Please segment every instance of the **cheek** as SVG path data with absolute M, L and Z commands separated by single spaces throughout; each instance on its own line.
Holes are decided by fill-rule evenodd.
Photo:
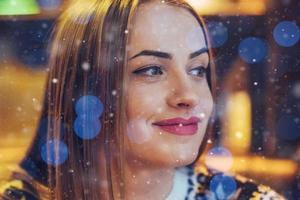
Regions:
M 192 110 L 191 114 L 194 115 L 200 116 L 202 118 L 208 119 L 211 115 L 213 110 L 214 104 L 212 96 L 210 90 L 208 89 L 204 94 L 198 95 L 200 96 L 199 101 L 196 107 Z
M 127 135 L 130 142 L 140 144 L 144 143 L 150 140 L 152 136 L 152 133 L 147 126 L 147 123 L 145 119 L 141 118 L 142 119 L 133 119 L 128 121 L 127 126 Z
M 139 83 L 132 83 L 130 88 L 128 88 L 127 97 L 126 114 L 129 120 L 135 119 L 138 118 L 143 118 L 147 120 L 148 120 L 152 117 L 158 113 L 162 112 L 162 106 L 164 106 L 164 95 L 166 92 L 162 87 L 155 85 Z
M 208 90 L 208 94 L 206 98 L 206 102 L 205 100 L 204 105 L 206 109 L 205 109 L 209 117 L 210 117 L 213 111 L 214 107 L 214 101 L 210 90 Z
M 153 116 L 157 115 L 157 113 L 161 112 L 161 100 L 154 94 L 152 94 L 152 89 L 145 87 L 139 86 L 141 87 L 135 87 L 129 88 L 127 98 L 128 96 L 126 109 L 127 125 L 126 130 L 129 141 L 135 143 L 139 144 L 144 143 L 148 141 L 152 138 L 153 130 L 151 124 L 151 120 Z

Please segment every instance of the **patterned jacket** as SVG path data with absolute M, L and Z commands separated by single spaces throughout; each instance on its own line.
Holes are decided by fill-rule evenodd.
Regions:
M 165 200 L 235 200 L 284 200 L 285 198 L 278 194 L 267 186 L 257 184 L 253 181 L 237 175 L 233 176 L 219 172 L 213 172 L 203 167 L 191 168 L 193 167 L 185 167 L 177 170 L 175 174 L 173 188 L 170 194 Z M 49 200 L 49 189 L 31 178 L 25 172 L 20 170 L 19 172 L 14 172 L 12 175 L 10 180 L 0 184 L 0 200 Z

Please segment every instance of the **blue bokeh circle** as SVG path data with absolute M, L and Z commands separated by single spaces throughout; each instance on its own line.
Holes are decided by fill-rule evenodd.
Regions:
M 103 108 L 103 104 L 100 99 L 95 96 L 91 95 L 85 95 L 78 99 L 75 106 L 75 110 L 78 116 L 79 115 L 89 115 L 93 117 L 98 117 L 102 115 L 104 107 Z
M 221 156 L 232 157 L 232 155 L 230 151 L 223 147 L 218 146 L 216 147 L 215 147 L 209 150 L 208 152 L 208 156 Z
M 227 199 L 235 192 L 237 188 L 237 184 L 233 177 L 224 175 L 225 174 L 216 174 L 212 179 L 210 182 L 210 190 L 216 197 L 216 199 Z
M 47 133 L 48 127 L 48 123 L 51 123 L 47 117 L 44 118 L 42 118 L 39 123 L 38 132 L 37 130 L 39 137 L 39 148 L 46 143 L 47 139 L 47 134 L 44 133 Z M 60 130 L 60 138 L 63 138 L 64 136 L 66 127 L 64 123 L 61 123 Z M 52 122 L 53 123 L 58 123 L 55 118 L 50 118 Z
M 240 42 L 238 49 L 240 57 L 246 62 L 250 64 L 253 64 L 261 62 L 267 55 L 268 51 L 268 46 L 266 42 L 262 39 L 257 37 L 248 37 Z
M 218 146 L 209 150 L 205 158 L 205 164 L 210 167 L 216 170 L 217 171 L 227 171 L 231 169 L 233 162 L 233 157 L 230 151 L 223 147 L 219 146 Z M 226 159 L 226 163 L 225 161 L 221 166 L 216 166 L 214 160 L 219 157 Z
M 44 162 L 45 162 L 50 165 L 55 166 L 59 165 L 63 163 L 67 160 L 69 152 L 68 149 L 67 145 L 63 142 L 59 140 L 53 139 L 54 140 L 49 140 L 41 146 L 40 151 L 41 156 Z
M 101 122 L 96 118 L 92 118 L 84 116 L 78 116 L 75 120 L 73 125 L 73 129 L 74 129 L 76 135 L 82 139 L 92 139 L 94 138 L 100 133 L 101 129 Z
M 228 29 L 222 22 L 212 21 L 207 24 L 208 30 L 210 36 L 211 42 L 212 47 L 215 48 L 222 46 L 228 39 Z
M 290 21 L 281 21 L 283 22 L 279 22 L 275 27 L 273 31 L 273 37 L 276 42 L 281 46 L 286 47 L 290 47 L 294 45 L 299 41 L 300 35 L 300 31 L 298 25 Z

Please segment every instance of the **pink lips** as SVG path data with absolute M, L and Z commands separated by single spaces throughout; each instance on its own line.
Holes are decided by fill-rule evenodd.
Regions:
M 176 118 L 168 119 L 152 123 L 154 124 L 152 125 L 160 126 L 158 127 L 165 131 L 166 131 L 173 134 L 182 136 L 189 135 L 193 135 L 197 133 L 198 127 L 198 123 L 200 122 L 200 118 L 193 116 L 187 120 L 183 118 Z

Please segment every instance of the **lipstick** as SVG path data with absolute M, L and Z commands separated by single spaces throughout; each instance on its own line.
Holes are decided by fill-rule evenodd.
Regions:
M 200 118 L 194 116 L 188 119 L 180 118 L 175 118 L 167 119 L 156 122 L 153 123 L 153 125 L 157 126 L 161 129 L 172 134 L 183 136 L 193 135 L 197 133 L 198 127 L 198 123 L 200 122 Z

